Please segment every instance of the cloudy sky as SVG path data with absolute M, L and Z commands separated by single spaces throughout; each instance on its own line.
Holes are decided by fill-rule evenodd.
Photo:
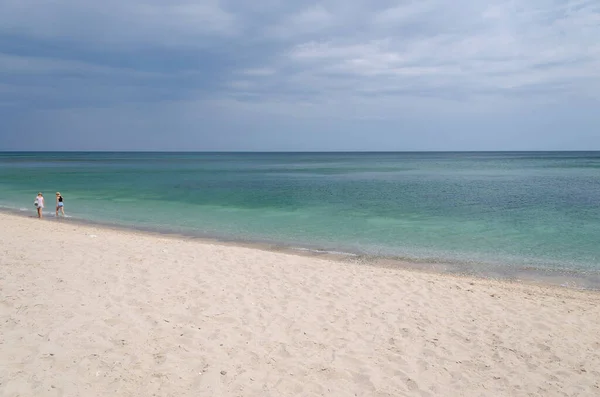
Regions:
M 237 0 L 0 0 L 0 150 L 505 150 L 600 150 L 600 0 L 420 0 L 354 0 L 350 1 L 262 0 L 257 2 Z

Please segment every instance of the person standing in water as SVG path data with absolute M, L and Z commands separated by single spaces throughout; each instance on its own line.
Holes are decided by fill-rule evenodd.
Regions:
M 43 218 L 44 198 L 42 193 L 40 192 L 39 192 L 34 202 L 35 205 L 37 209 L 38 218 Z
M 59 209 L 61 212 L 63 217 L 65 216 L 64 207 L 64 203 L 63 198 L 60 192 L 56 192 L 56 217 L 58 217 L 59 213 Z

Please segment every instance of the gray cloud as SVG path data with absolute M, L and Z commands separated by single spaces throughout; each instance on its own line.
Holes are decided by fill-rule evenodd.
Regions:
M 0 0 L 0 114 L 8 126 L 0 130 L 4 141 L 15 130 L 34 129 L 35 120 L 49 129 L 68 129 L 68 125 L 84 126 L 87 120 L 97 126 L 158 133 L 157 126 L 180 132 L 179 139 L 192 142 L 199 115 L 231 130 L 248 127 L 258 137 L 269 119 L 297 134 L 298 120 L 337 138 L 329 123 L 348 124 L 369 120 L 387 131 L 397 125 L 408 125 L 419 131 L 439 129 L 440 123 L 430 119 L 433 112 L 452 125 L 469 130 L 517 114 L 536 114 L 540 117 L 569 120 L 585 129 L 600 121 L 590 109 L 600 104 L 600 5 L 596 0 L 533 0 L 523 4 L 507 0 L 486 0 L 481 2 L 429 0 L 417 1 L 286 1 L 268 0 L 255 4 L 235 0 L 177 1 L 142 0 L 97 2 L 69 0 L 46 1 Z M 529 118 L 514 128 L 533 133 L 536 123 Z M 582 130 L 582 140 L 600 146 L 600 140 Z M 27 143 L 10 136 L 11 145 L 0 143 L 0 147 L 21 147 Z M 423 133 L 415 133 L 414 142 L 423 142 Z M 237 125 L 231 118 L 248 120 Z M 483 147 L 478 137 L 473 147 Z M 16 119 L 28 115 L 28 122 Z M 544 110 L 556 113 L 542 116 Z M 498 139 L 489 136 L 490 145 Z M 567 112 L 579 115 L 574 120 Z
M 62 0 L 50 2 L 42 0 L 3 0 L 1 6 L 3 11 L 0 17 L 0 25 L 5 33 L 18 34 L 36 38 L 65 40 L 77 44 L 115 46 L 120 49 L 132 47 L 183 46 L 193 46 L 206 45 L 207 38 L 213 36 L 229 36 L 236 34 L 237 26 L 235 16 L 221 8 L 218 1 L 205 0 L 200 2 L 183 1 L 177 0 L 167 2 L 161 1 L 129 1 L 107 0 L 100 2 L 85 0 Z

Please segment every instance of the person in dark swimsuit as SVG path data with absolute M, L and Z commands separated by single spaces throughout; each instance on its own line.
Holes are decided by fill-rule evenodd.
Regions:
M 59 214 L 59 210 L 60 210 L 64 218 L 65 215 L 64 208 L 64 203 L 62 195 L 61 196 L 60 192 L 57 192 L 56 195 L 56 214 L 57 218 Z

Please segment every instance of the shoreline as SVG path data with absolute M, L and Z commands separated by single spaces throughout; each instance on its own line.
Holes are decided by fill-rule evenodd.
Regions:
M 600 341 L 600 294 L 595 291 L 485 279 L 336 260 L 144 232 L 62 222 L 46 221 L 0 213 L 0 336 L 0 395 L 55 396 L 192 396 L 205 395 L 262 397 L 267 396 L 358 396 L 375 397 L 460 395 L 470 397 L 483 395 L 529 397 L 596 395 L 600 389 Z
M 138 233 L 146 235 L 199 242 L 205 244 L 218 244 L 231 247 L 241 247 L 270 252 L 277 252 L 294 255 L 376 267 L 422 272 L 433 274 L 450 275 L 458 277 L 533 285 L 567 288 L 575 290 L 600 291 L 600 271 L 586 272 L 576 270 L 543 268 L 527 266 L 521 267 L 517 266 L 485 265 L 484 271 L 475 263 L 451 263 L 369 255 L 307 247 L 263 241 L 253 241 L 198 234 L 188 234 L 159 227 L 148 227 L 99 222 L 78 217 L 58 218 L 52 216 L 43 218 L 43 221 L 70 223 L 86 227 L 96 227 L 102 229 L 125 232 Z M 0 213 L 26 218 L 37 218 L 37 216 L 26 211 L 2 207 Z

